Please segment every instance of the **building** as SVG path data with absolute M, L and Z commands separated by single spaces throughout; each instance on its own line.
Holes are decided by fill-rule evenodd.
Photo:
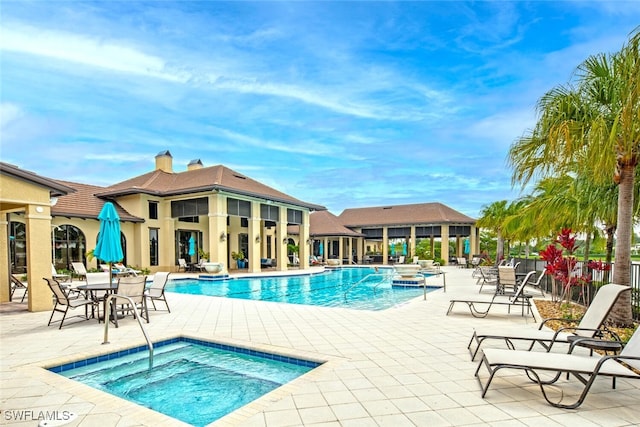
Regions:
M 0 302 L 9 301 L 9 274 L 26 275 L 29 283 L 29 311 L 49 310 L 52 304 L 50 292 L 42 277 L 50 277 L 52 262 L 56 269 L 70 270 L 71 262 L 81 261 L 90 269 L 99 267 L 99 261 L 86 255 L 95 248 L 100 226 L 97 217 L 105 202 L 110 201 L 116 206 L 121 222 L 121 242 L 125 264 L 151 271 L 176 271 L 179 258 L 195 264 L 200 258 L 222 263 L 226 269 L 235 268 L 237 255 L 241 253 L 248 272 L 260 272 L 265 259 L 278 270 L 285 270 L 292 266 L 308 269 L 311 255 L 337 259 L 344 263 L 360 263 L 373 248 L 381 254 L 379 262 L 385 264 L 389 261 L 388 247 L 390 242 L 404 241 L 408 254 L 412 254 L 417 240 L 423 238 L 442 239 L 442 253 L 448 253 L 449 239 L 470 238 L 470 247 L 477 253 L 478 238 L 474 220 L 439 203 L 348 209 L 338 216 L 332 214 L 323 206 L 301 201 L 221 165 L 205 167 L 200 160 L 191 161 L 184 171 L 174 172 L 172 153 L 164 151 L 155 156 L 155 170 L 107 187 L 50 179 L 5 163 L 0 163 L 0 207 L 4 225 L 0 232 Z M 297 249 L 296 255 L 288 251 L 292 246 Z

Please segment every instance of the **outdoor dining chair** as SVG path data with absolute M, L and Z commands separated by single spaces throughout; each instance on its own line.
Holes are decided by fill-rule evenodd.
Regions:
M 88 307 L 93 306 L 94 301 L 80 296 L 74 297 L 70 297 L 67 292 L 63 289 L 58 281 L 54 279 L 44 278 L 52 292 L 55 299 L 55 304 L 47 326 L 51 325 L 54 314 L 57 312 L 63 313 L 63 317 L 60 321 L 59 329 L 61 329 L 68 313 L 69 309 L 74 309 L 80 307 L 85 307 L 85 320 L 89 320 Z M 73 316 L 77 318 L 82 316 Z

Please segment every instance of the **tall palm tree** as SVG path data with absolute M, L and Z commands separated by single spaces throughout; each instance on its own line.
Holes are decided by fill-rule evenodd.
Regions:
M 496 232 L 497 238 L 496 261 L 499 261 L 504 258 L 504 221 L 513 213 L 507 200 L 500 200 L 484 207 L 483 208 L 480 213 L 481 217 L 476 221 L 476 225 L 482 228 L 486 228 Z
M 630 284 L 630 255 L 634 202 L 635 173 L 639 162 L 640 146 L 640 60 L 639 52 L 640 38 L 639 27 L 619 52 L 613 55 L 599 54 L 590 57 L 577 67 L 575 85 L 560 86 L 545 94 L 538 103 L 539 118 L 534 129 L 515 143 L 509 151 L 509 161 L 514 170 L 512 182 L 526 185 L 533 177 L 556 176 L 575 171 L 576 166 L 596 185 L 605 185 L 612 181 L 618 184 L 616 258 L 613 281 L 620 284 Z M 626 292 L 613 311 L 614 318 L 618 323 L 627 324 L 631 322 L 630 296 Z

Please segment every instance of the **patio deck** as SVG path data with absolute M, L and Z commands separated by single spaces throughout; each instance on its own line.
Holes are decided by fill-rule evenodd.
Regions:
M 531 384 L 520 371 L 504 372 L 495 379 L 486 399 L 480 398 L 481 390 L 474 373 L 478 362 L 472 362 L 466 347 L 475 326 L 512 324 L 536 328 L 530 316 L 523 318 L 518 312 L 506 313 L 506 307 L 496 307 L 486 319 L 475 319 L 461 304 L 451 316 L 445 316 L 451 297 L 476 297 L 478 288 L 471 277 L 472 269 L 446 268 L 447 291 L 438 290 L 396 308 L 375 312 L 187 295 L 170 293 L 168 297 L 172 312 L 150 312 L 151 323 L 145 326 L 153 341 L 182 334 L 212 340 L 250 345 L 268 351 L 273 350 L 328 360 L 326 364 L 314 371 L 219 420 L 213 425 L 272 426 L 452 426 L 475 425 L 510 426 L 630 426 L 639 424 L 640 383 L 618 379 L 616 391 L 611 389 L 611 381 L 604 379 L 597 381 L 585 403 L 577 410 L 570 411 L 554 408 L 545 403 L 536 385 Z M 0 305 L 1 372 L 0 377 L 2 425 L 33 426 L 35 421 L 16 421 L 13 416 L 23 411 L 70 411 L 79 415 L 69 426 L 173 426 L 182 424 L 173 419 L 53 374 L 41 368 L 47 362 L 99 352 L 109 352 L 134 344 L 143 345 L 144 341 L 137 323 L 130 319 L 109 330 L 110 345 L 102 345 L 104 325 L 92 320 L 66 325 L 59 331 L 56 326 L 46 326 L 50 312 L 32 313 L 16 309 L 25 305 L 11 303 Z M 442 278 L 429 278 L 430 283 L 439 284 Z

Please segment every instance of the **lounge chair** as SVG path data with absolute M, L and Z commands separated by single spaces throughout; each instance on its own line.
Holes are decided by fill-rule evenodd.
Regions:
M 149 324 L 149 317 L 146 302 L 145 292 L 146 276 L 129 276 L 119 278 L 118 283 L 118 288 L 115 295 L 118 295 L 111 299 L 114 314 L 113 319 L 116 327 L 118 327 L 118 319 L 119 315 L 125 315 L 133 311 L 140 310 L 139 316 L 145 319 Z M 131 300 L 120 298 L 117 296 L 127 297 Z M 133 306 L 130 305 L 133 301 Z
M 62 281 L 65 282 L 71 279 L 69 274 L 64 274 L 58 273 L 53 264 L 51 264 L 52 276 L 52 278 L 58 281 Z
M 486 349 L 476 371 L 475 375 L 482 386 L 478 373 L 484 364 L 487 368 L 490 375 L 482 389 L 482 397 L 484 398 L 496 373 L 503 368 L 524 370 L 530 380 L 538 384 L 545 399 L 552 406 L 565 409 L 575 409 L 583 403 L 594 382 L 598 376 L 604 376 L 613 377 L 613 388 L 615 388 L 615 378 L 622 378 L 640 379 L 640 328 L 638 328 L 619 355 L 591 356 L 550 352 L 536 352 L 499 349 Z M 570 374 L 576 377 L 584 386 L 576 401 L 568 404 L 559 402 L 566 397 L 564 391 L 560 390 L 560 401 L 551 401 L 544 387 L 552 383 L 557 388 L 562 373 Z M 538 371 L 555 372 L 555 377 L 549 380 L 544 380 L 539 376 Z
M 534 345 L 538 343 L 549 352 L 554 343 L 560 343 L 569 344 L 568 337 L 575 335 L 588 338 L 611 334 L 603 325 L 620 294 L 631 289 L 630 287 L 614 284 L 608 284 L 601 287 L 587 310 L 576 326 L 571 326 L 576 320 L 557 318 L 545 319 L 540 325 L 538 329 L 524 328 L 502 328 L 480 329 L 475 330 L 468 345 L 473 361 L 485 339 L 493 339 L 504 340 L 509 349 L 516 349 L 512 341 L 524 341 L 530 343 L 529 350 L 533 349 Z M 547 323 L 553 320 L 569 324 L 555 332 L 549 329 L 543 329 Z M 475 338 L 476 344 L 475 350 L 470 349 Z
M 81 280 L 86 280 L 87 271 L 85 265 L 81 262 L 72 262 L 71 265 L 75 275 Z
M 89 320 L 88 311 L 88 306 L 93 306 L 95 301 L 78 296 L 74 298 L 69 296 L 61 286 L 59 282 L 55 279 L 43 278 L 47 283 L 53 293 L 55 300 L 55 304 L 47 326 L 51 324 L 55 312 L 60 312 L 64 314 L 60 322 L 59 330 L 61 329 L 66 318 L 67 313 L 69 309 L 74 309 L 80 307 L 85 307 L 85 319 Z M 73 317 L 79 317 L 78 315 Z
M 542 297 L 546 296 L 545 295 L 544 291 L 542 288 L 542 280 L 544 279 L 545 273 L 541 271 L 537 279 L 533 276 L 527 281 L 526 286 L 532 288 L 536 289 L 539 293 L 540 292 Z
M 156 272 L 154 275 L 153 281 L 150 287 L 145 290 L 145 297 L 151 300 L 154 310 L 158 310 L 155 305 L 155 301 L 163 301 L 167 307 L 167 311 L 170 312 L 170 309 L 167 302 L 165 293 L 165 289 L 168 279 L 170 273 L 166 272 Z
M 179 259 L 178 260 L 178 272 L 182 271 L 187 272 L 188 268 L 189 268 L 187 263 L 185 259 L 181 258 Z
M 525 316 L 525 307 L 526 309 L 526 314 L 530 313 L 536 321 L 535 316 L 531 308 L 531 296 L 524 293 L 526 279 L 518 287 L 513 294 L 504 294 L 496 293 L 491 299 L 479 300 L 465 300 L 457 299 L 451 300 L 449 308 L 446 314 L 449 315 L 456 303 L 466 303 L 468 306 L 471 313 L 474 317 L 486 317 L 493 306 L 498 305 L 507 305 L 509 313 L 512 306 L 520 306 L 522 309 L 522 316 Z M 481 310 L 476 307 L 476 305 L 487 305 L 486 310 Z M 530 272 L 528 276 L 536 272 Z
M 24 290 L 24 292 L 21 299 L 21 303 L 25 301 L 24 300 L 28 293 L 28 289 L 27 285 L 17 278 L 12 274 L 10 276 L 11 283 L 10 290 L 10 301 L 11 301 L 16 290 L 20 289 Z
M 121 263 L 113 263 L 113 268 L 117 269 L 119 275 L 125 275 L 136 276 L 141 273 L 142 273 L 142 271 L 133 269 L 133 268 L 128 267 Z

